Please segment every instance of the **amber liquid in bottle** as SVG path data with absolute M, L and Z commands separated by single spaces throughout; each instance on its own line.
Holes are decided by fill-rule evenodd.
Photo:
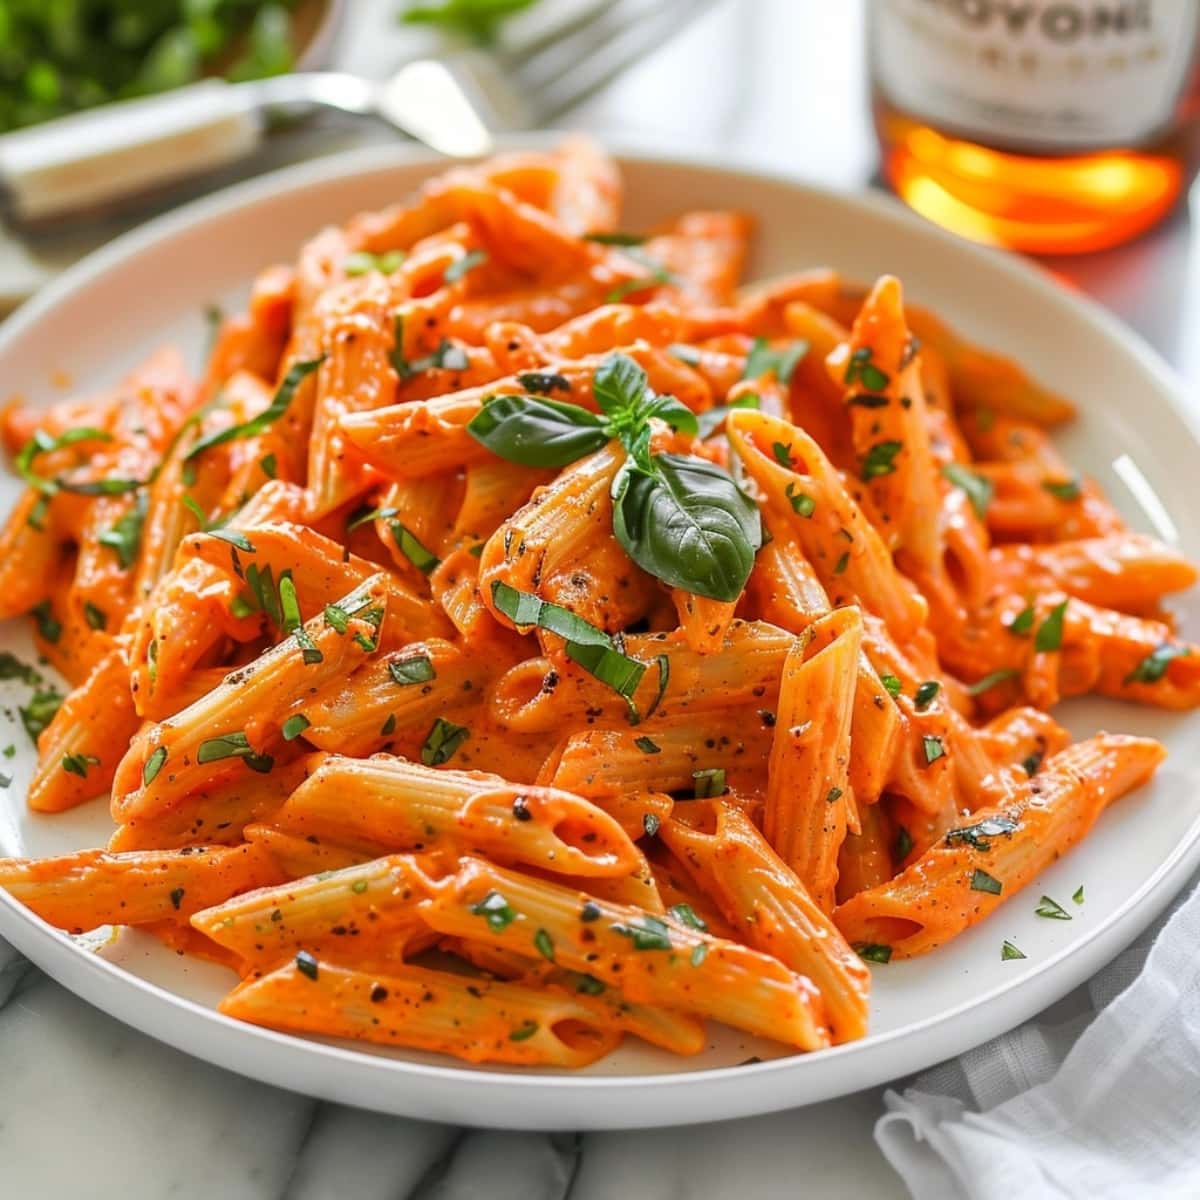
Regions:
M 1044 0 L 869 0 L 873 112 L 886 179 L 901 198 L 922 215 L 969 238 L 1038 253 L 1078 253 L 1112 246 L 1143 232 L 1170 211 L 1188 186 L 1197 168 L 1197 113 L 1200 103 L 1195 51 L 1200 24 L 1200 5 L 1193 0 L 1109 0 L 1102 2 L 1049 3 Z

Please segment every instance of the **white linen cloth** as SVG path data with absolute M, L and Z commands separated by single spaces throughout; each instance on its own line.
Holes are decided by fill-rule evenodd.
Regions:
M 1056 1010 L 917 1078 L 903 1093 L 888 1091 L 875 1135 L 878 1145 L 917 1200 L 1191 1200 L 1200 1199 L 1200 892 L 1198 875 L 1165 917 L 1079 991 L 1075 1015 L 1052 1024 Z

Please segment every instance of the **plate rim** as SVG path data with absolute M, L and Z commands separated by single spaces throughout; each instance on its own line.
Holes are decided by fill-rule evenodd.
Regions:
M 1199 812 L 1175 848 L 1125 901 L 1082 939 L 1051 954 L 1031 969 L 956 1006 L 900 1028 L 811 1054 L 796 1054 L 751 1065 L 643 1075 L 581 1075 L 478 1070 L 407 1061 L 246 1024 L 126 971 L 49 925 L 0 890 L 0 933 L 46 973 L 115 1019 L 186 1052 L 266 1083 L 397 1114 L 414 1115 L 409 1093 L 380 1094 L 380 1086 L 409 1079 L 439 1085 L 438 1110 L 420 1116 L 508 1128 L 610 1129 L 663 1126 L 752 1115 L 822 1101 L 901 1077 L 1004 1033 L 1060 998 L 1108 962 L 1164 910 L 1200 862 Z M 1181 378 L 1141 336 L 1088 296 L 1064 289 L 1038 264 L 994 248 L 965 241 L 917 216 L 888 194 L 832 188 L 735 155 L 679 153 L 640 139 L 604 138 L 614 158 L 658 167 L 696 169 L 784 187 L 893 225 L 899 231 L 944 243 L 968 261 L 980 261 L 1082 319 L 1094 335 L 1113 342 L 1153 379 L 1173 416 L 1200 445 L 1200 417 L 1186 404 Z M 280 169 L 212 193 L 127 231 L 74 264 L 25 303 L 0 326 L 0 354 L 72 294 L 129 259 L 189 229 L 258 202 L 300 195 L 308 184 L 326 181 L 333 171 L 348 186 L 364 174 L 447 165 L 447 160 L 414 147 L 398 145 L 356 148 Z M 556 1094 L 584 1091 L 652 1094 L 617 1114 L 561 1117 L 552 1106 Z M 722 1092 L 717 1115 L 683 1116 L 663 1110 L 664 1094 L 702 1088 Z M 370 1089 L 344 1087 L 337 1079 L 297 1081 L 300 1067 L 333 1062 L 371 1077 Z M 500 140 L 499 149 L 541 147 L 564 135 L 552 132 Z M 540 1095 L 549 1101 L 522 1113 L 494 1104 L 506 1091 L 519 1103 Z M 456 1090 L 470 1089 L 482 1097 L 466 1102 L 481 1118 L 456 1111 Z M 202 1048 L 189 1038 L 192 1023 L 177 1019 L 180 1012 L 202 1020 Z M 808 1080 L 823 1076 L 846 1079 L 806 1096 Z M 946 1035 L 931 1058 L 927 1039 L 940 1027 Z M 121 1001 L 130 988 L 138 1002 L 127 1011 Z M 240 1047 L 267 1047 L 261 1059 Z M 803 1081 L 793 1095 L 785 1084 L 793 1078 Z

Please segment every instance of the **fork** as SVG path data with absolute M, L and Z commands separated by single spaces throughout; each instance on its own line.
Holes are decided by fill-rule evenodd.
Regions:
M 424 58 L 409 62 L 383 81 L 371 80 L 346 72 L 307 72 L 235 84 L 214 78 L 159 95 L 107 105 L 0 137 L 0 192 L 9 218 L 33 227 L 67 217 L 115 210 L 147 194 L 249 157 L 279 114 L 301 115 L 323 107 L 379 119 L 447 156 L 472 158 L 490 151 L 493 131 L 513 131 L 546 125 L 667 40 L 717 0 L 591 0 L 541 28 L 520 44 L 502 45 L 490 53 L 464 50 L 442 59 Z

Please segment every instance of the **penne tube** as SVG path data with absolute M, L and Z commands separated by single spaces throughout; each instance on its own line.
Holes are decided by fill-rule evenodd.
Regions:
M 857 893 L 882 884 L 891 878 L 894 872 L 893 855 L 894 838 L 889 817 L 880 804 L 860 807 L 860 832 L 848 832 L 839 853 L 836 895 L 839 904 Z
M 768 842 L 800 879 L 822 911 L 832 911 L 837 874 L 837 859 L 849 820 L 848 771 L 856 669 L 862 641 L 862 620 L 857 608 L 838 610 L 815 622 L 805 637 L 797 640 L 784 666 L 766 788 L 763 830 Z
M 242 983 L 221 1002 L 220 1011 L 241 1020 L 286 1031 L 356 1039 L 450 1054 L 468 1061 L 568 1068 L 584 1067 L 615 1047 L 622 1034 L 605 1006 L 565 990 L 466 977 L 418 967 L 398 966 L 385 974 L 342 967 L 311 957 L 284 965 L 265 976 Z
M 597 797 L 592 802 L 615 820 L 631 840 L 635 841 L 645 836 L 651 836 L 670 815 L 675 802 L 667 793 L 645 791 Z
M 107 925 L 139 925 L 166 919 L 185 918 L 237 893 L 276 882 L 280 872 L 266 852 L 248 845 L 231 847 L 192 846 L 170 851 L 134 851 L 116 854 L 101 850 L 85 850 L 61 857 L 40 859 L 0 859 L 0 886 L 50 924 L 75 934 Z
M 852 944 L 885 947 L 890 958 L 907 958 L 932 950 L 983 918 L 1031 881 L 1085 835 L 1107 804 L 1148 781 L 1165 755 L 1163 748 L 1152 740 L 1101 733 L 1050 757 L 1038 772 L 1011 791 L 1009 802 L 976 810 L 890 882 L 854 896 L 836 910 L 835 921 Z
M 718 1019 L 732 1026 L 808 1050 L 830 1044 L 822 1003 L 811 981 L 788 970 L 776 960 L 739 944 L 718 939 L 668 916 L 656 916 L 633 907 L 592 899 L 588 895 L 516 874 L 475 859 L 467 859 L 456 874 L 433 884 L 434 895 L 418 905 L 423 920 L 441 933 L 488 940 L 531 956 L 548 951 L 556 964 L 588 974 L 619 989 L 632 1002 L 662 1005 Z
M 555 872 L 588 877 L 626 874 L 637 866 L 637 853 L 629 837 L 612 817 L 588 801 L 560 790 L 512 784 L 497 775 L 437 769 L 380 754 L 364 761 L 333 755 L 320 762 L 279 811 L 272 823 L 302 835 L 374 844 L 391 850 L 469 852 L 484 854 L 500 862 L 526 864 Z M 347 794 L 355 797 L 352 807 L 345 804 Z
M 753 823 L 740 811 L 719 801 L 701 801 L 680 809 L 680 815 L 668 821 L 660 835 L 704 892 L 712 897 L 726 919 L 749 945 L 781 961 L 795 973 L 810 978 L 819 990 L 835 1044 L 866 1035 L 870 973 L 796 875 L 779 858 Z
M 291 879 L 341 869 L 384 856 L 385 847 L 373 847 L 369 850 L 353 848 L 331 841 L 301 836 L 265 823 L 247 824 L 244 829 L 245 840 L 253 844 L 262 844 L 276 861 L 285 875 Z

